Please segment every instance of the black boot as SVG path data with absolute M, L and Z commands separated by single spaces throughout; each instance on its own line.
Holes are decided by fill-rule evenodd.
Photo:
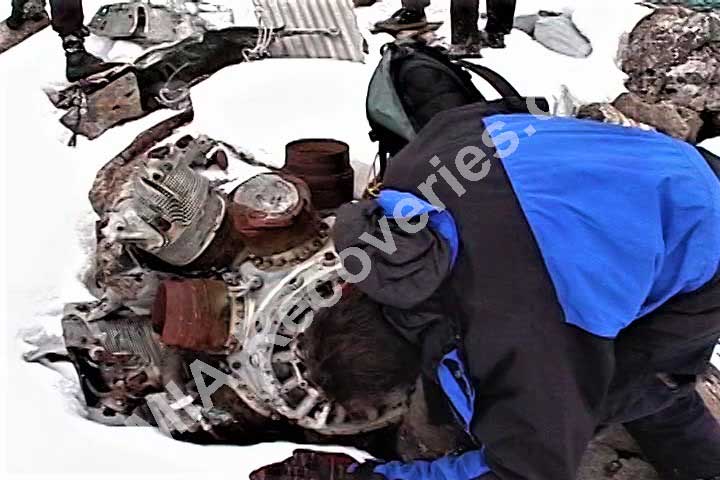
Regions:
M 12 7 L 12 13 L 5 21 L 6 26 L 11 30 L 19 30 L 26 21 L 22 8 L 18 8 L 16 5 L 16 2 L 13 2 Z
M 382 31 L 397 32 L 405 30 L 414 30 L 423 28 L 427 26 L 427 22 L 424 10 L 416 10 L 407 8 L 403 8 L 394 13 L 390 18 L 376 23 L 375 28 Z
M 19 30 L 26 22 L 31 21 L 35 22 L 45 18 L 44 7 L 44 3 L 37 0 L 33 1 L 23 0 L 13 0 L 11 15 L 5 21 L 6 26 L 11 30 Z
M 482 46 L 491 48 L 496 49 L 501 49 L 506 48 L 505 39 L 504 40 L 505 34 L 499 33 L 491 33 L 484 30 L 481 34 L 480 42 Z
M 73 82 L 80 80 L 113 67 L 115 64 L 109 64 L 97 57 L 88 53 L 85 49 L 84 44 L 84 32 L 80 31 L 75 34 L 66 35 L 61 38 L 67 61 L 66 74 L 68 81 Z

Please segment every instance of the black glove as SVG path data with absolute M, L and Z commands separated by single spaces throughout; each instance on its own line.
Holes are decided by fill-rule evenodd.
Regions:
M 383 476 L 372 472 L 377 462 L 367 462 L 357 465 L 357 461 L 348 455 L 339 453 L 319 452 L 308 450 L 295 450 L 292 456 L 284 461 L 263 467 L 250 474 L 250 480 L 384 480 Z
M 374 461 L 366 461 L 366 462 L 359 464 L 354 465 L 350 470 L 352 473 L 352 480 L 386 480 L 386 477 L 373 471 L 376 466 L 381 463 Z

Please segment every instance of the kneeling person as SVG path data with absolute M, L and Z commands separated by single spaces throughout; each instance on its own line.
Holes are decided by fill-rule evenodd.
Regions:
M 416 345 L 426 388 L 440 393 L 446 406 L 475 447 L 460 454 L 428 461 L 362 464 L 355 475 L 380 476 L 389 479 L 492 479 L 573 480 L 587 444 L 601 425 L 623 423 L 664 478 L 708 479 L 720 476 L 720 428 L 693 387 L 695 376 L 705 371 L 720 332 L 720 159 L 707 152 L 657 133 L 581 120 L 514 115 L 482 116 L 482 107 L 469 106 L 439 114 L 410 144 L 390 161 L 379 196 L 340 208 L 333 236 L 348 271 L 360 279 L 353 287 L 364 295 L 351 295 L 316 316 L 317 327 L 343 321 L 351 334 L 353 311 L 376 312 L 377 320 L 393 325 L 399 341 Z M 352 398 L 372 389 L 378 377 L 352 367 L 356 349 L 329 349 L 308 355 L 325 366 L 320 382 L 329 393 Z

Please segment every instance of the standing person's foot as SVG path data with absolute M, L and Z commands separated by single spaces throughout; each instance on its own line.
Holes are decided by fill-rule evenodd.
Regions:
M 427 22 L 424 10 L 415 10 L 407 8 L 403 8 L 399 10 L 389 18 L 385 20 L 376 23 L 375 28 L 379 30 L 398 32 L 398 31 L 419 29 L 427 26 Z
M 481 34 L 481 43 L 483 46 L 495 49 L 501 49 L 506 48 L 505 39 L 505 34 L 501 33 L 491 33 L 484 30 Z
M 110 64 L 91 54 L 86 51 L 84 45 L 84 32 L 80 31 L 75 34 L 66 35 L 61 37 L 67 61 L 66 70 L 66 76 L 69 82 L 74 82 L 111 68 L 116 64 Z
M 16 6 L 15 1 L 13 3 L 11 15 L 5 20 L 5 25 L 11 30 L 19 30 L 28 21 L 36 22 L 45 18 L 44 10 L 33 5 Z
M 19 30 L 26 21 L 22 12 L 17 10 L 18 9 L 13 8 L 12 14 L 5 20 L 5 25 L 11 30 Z
M 482 58 L 481 49 L 481 45 L 477 43 L 466 43 L 464 44 L 452 44 L 449 48 L 447 53 L 449 57 L 454 59 L 469 58 Z

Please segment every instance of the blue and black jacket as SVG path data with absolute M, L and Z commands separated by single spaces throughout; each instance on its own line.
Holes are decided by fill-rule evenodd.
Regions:
M 585 448 L 599 425 L 645 416 L 667 399 L 648 397 L 660 372 L 691 374 L 701 372 L 720 333 L 720 288 L 714 288 L 720 263 L 720 191 L 715 160 L 691 146 L 658 133 L 568 118 L 537 118 L 531 115 L 484 115 L 479 106 L 468 106 L 439 114 L 389 163 L 380 197 L 341 208 L 334 233 L 338 250 L 353 246 L 363 249 L 372 258 L 371 274 L 356 286 L 386 307 L 386 317 L 402 335 L 422 346 L 425 375 L 445 393 L 459 422 L 478 448 L 431 462 L 389 462 L 374 469 L 390 479 L 465 480 L 477 478 L 573 480 Z M 383 219 L 387 218 L 396 251 L 358 239 L 363 232 L 384 241 Z M 426 227 L 411 233 L 400 227 L 397 217 L 417 217 L 423 213 L 430 219 Z M 441 315 L 423 315 L 425 304 L 442 302 Z M 359 268 L 348 255 L 345 266 L 353 272 Z

